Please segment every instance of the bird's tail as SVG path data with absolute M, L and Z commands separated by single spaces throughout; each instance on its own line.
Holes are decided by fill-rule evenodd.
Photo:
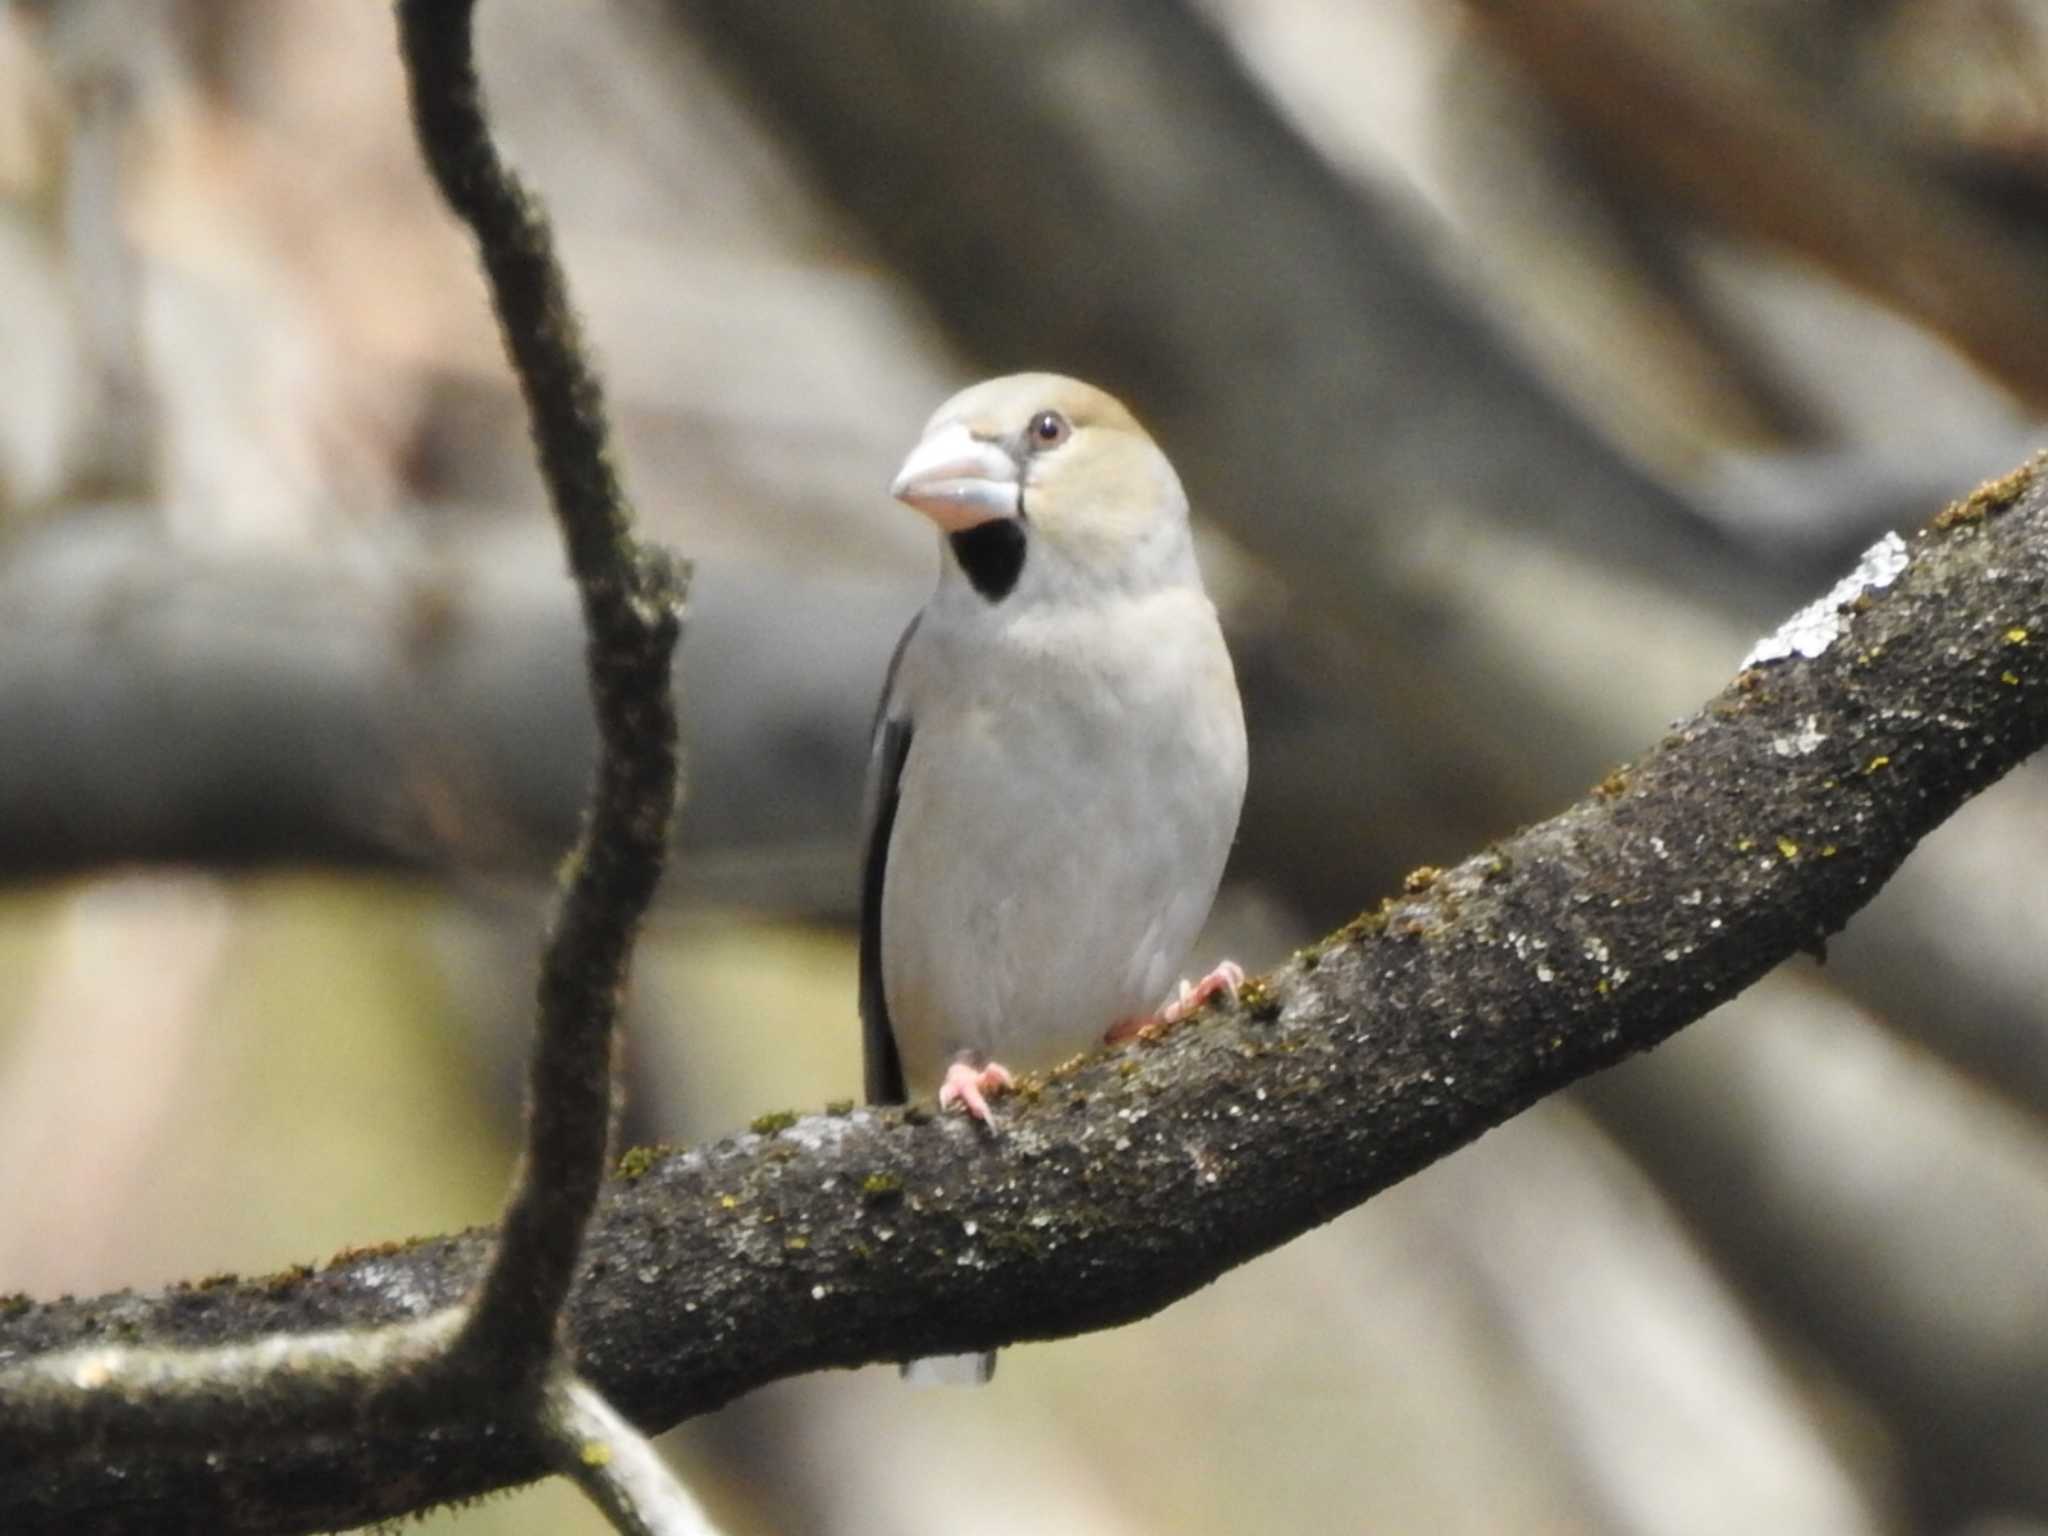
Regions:
M 926 1357 L 903 1363 L 900 1372 L 906 1381 L 919 1385 L 973 1386 L 984 1385 L 992 1379 L 996 1362 L 996 1351 Z

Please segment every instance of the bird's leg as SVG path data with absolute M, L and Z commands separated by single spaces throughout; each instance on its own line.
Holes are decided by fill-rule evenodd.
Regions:
M 977 1066 L 978 1055 L 963 1051 L 948 1068 L 939 1090 L 938 1099 L 942 1111 L 959 1105 L 967 1114 L 994 1128 L 987 1099 L 1015 1086 L 1012 1074 L 999 1063 L 991 1062 Z
M 1196 1012 L 1220 991 L 1235 999 L 1246 978 L 1246 973 L 1238 963 L 1227 959 L 1220 962 L 1198 981 L 1191 983 L 1185 980 L 1180 983 L 1175 996 L 1163 1005 L 1158 1016 L 1160 1022 L 1169 1025 L 1177 1023 Z
M 1117 1021 L 1105 1032 L 1104 1043 L 1117 1044 L 1137 1036 L 1149 1029 L 1177 1024 L 1194 1013 L 1219 992 L 1228 993 L 1234 1000 L 1247 977 L 1243 968 L 1234 961 L 1224 960 L 1197 982 L 1181 980 L 1173 997 L 1169 998 L 1154 1015 L 1132 1015 Z

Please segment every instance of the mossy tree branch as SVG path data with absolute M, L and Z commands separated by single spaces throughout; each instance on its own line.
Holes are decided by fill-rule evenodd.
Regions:
M 1417 872 L 1402 895 L 1189 1025 L 1028 1083 L 997 1142 L 917 1109 L 764 1120 L 756 1133 L 686 1152 L 636 1154 L 601 1202 L 568 1310 L 579 1372 L 642 1428 L 667 1425 L 795 1372 L 1064 1335 L 1139 1318 L 1418 1170 L 1548 1093 L 1667 1037 L 1795 951 L 1817 947 L 1878 889 L 1924 833 L 2048 739 L 2048 492 L 2036 463 L 1958 504 L 1916 539 L 1897 581 L 1848 603 L 1841 634 L 1820 655 L 1755 668 L 1577 805 L 1445 871 Z M 551 1463 L 518 1421 L 502 1415 L 440 1425 L 424 1436 L 370 1423 L 349 1437 L 158 1446 L 143 1411 L 82 1453 L 77 1421 L 50 1418 L 32 1383 L 76 1373 L 101 1341 L 208 1346 L 416 1318 L 465 1295 L 491 1253 L 491 1234 L 474 1233 L 339 1259 L 318 1273 L 16 1308 L 0 1325 L 0 1356 L 30 1359 L 0 1376 L 0 1525 L 10 1530 L 199 1531 L 310 1530 L 371 1520 L 541 1475 Z

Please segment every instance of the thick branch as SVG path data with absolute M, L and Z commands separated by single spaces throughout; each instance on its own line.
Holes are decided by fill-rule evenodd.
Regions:
M 1844 632 L 1822 655 L 1754 670 L 1579 805 L 1443 873 L 1413 877 L 1407 894 L 1251 988 L 1242 1006 L 1044 1079 L 1008 1108 L 1001 1141 L 911 1109 L 810 1119 L 691 1152 L 638 1159 L 601 1206 L 569 1312 L 581 1372 L 641 1426 L 666 1425 L 794 1372 L 1073 1333 L 1141 1317 L 1443 1156 L 1547 1093 L 1659 1041 L 1797 950 L 1815 946 L 1864 903 L 1928 830 L 2048 737 L 2048 497 L 2030 469 L 1980 493 L 1919 539 L 1897 583 L 1852 603 Z M 128 1531 L 311 1529 L 366 1520 L 539 1475 L 543 1458 L 508 1421 L 259 1451 L 226 1442 L 210 1455 L 76 1455 L 75 1424 L 54 1429 L 0 1373 L 0 1526 Z M 485 1259 L 489 1233 L 340 1258 L 319 1274 L 22 1308 L 0 1327 L 0 1359 L 78 1349 L 113 1336 L 153 1344 L 204 1344 L 402 1318 L 460 1297 Z
M 536 1040 L 529 1067 L 527 1136 L 521 1170 L 460 1348 L 473 1360 L 519 1378 L 536 1378 L 553 1354 L 559 1312 L 573 1278 L 581 1240 L 601 1182 L 611 1115 L 613 1041 L 633 942 L 661 873 L 678 798 L 677 724 L 669 677 L 686 577 L 664 554 L 636 542 L 630 505 L 612 467 L 604 406 L 542 212 L 495 152 L 486 124 L 472 50 L 472 0 L 406 0 L 399 8 L 401 42 L 421 150 L 443 195 L 476 235 L 504 337 L 528 407 L 541 468 L 582 603 L 600 748 L 593 801 L 542 958 Z
M 175 548 L 148 518 L 70 518 L 9 549 L 0 564 L 0 602 L 12 639 L 0 656 L 0 880 L 38 878 L 142 860 L 238 867 L 275 861 L 545 878 L 576 834 L 596 756 L 581 617 L 553 547 L 501 519 L 460 525 L 442 550 L 372 529 L 301 552 L 209 559 Z M 691 589 L 689 625 L 701 661 L 675 695 L 690 748 L 691 793 L 666 891 L 803 911 L 852 912 L 860 774 L 877 678 L 928 583 L 729 562 Z

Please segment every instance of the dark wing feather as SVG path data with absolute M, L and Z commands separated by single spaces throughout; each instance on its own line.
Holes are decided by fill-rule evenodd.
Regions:
M 888 669 L 873 731 L 865 805 L 859 965 L 859 1000 L 863 1029 L 865 1096 L 869 1103 L 899 1103 L 907 1101 L 906 1087 L 883 984 L 881 950 L 881 915 L 889 845 L 897 810 L 900 779 L 912 738 L 912 720 L 894 695 L 898 669 L 919 620 L 913 619 L 898 643 Z

